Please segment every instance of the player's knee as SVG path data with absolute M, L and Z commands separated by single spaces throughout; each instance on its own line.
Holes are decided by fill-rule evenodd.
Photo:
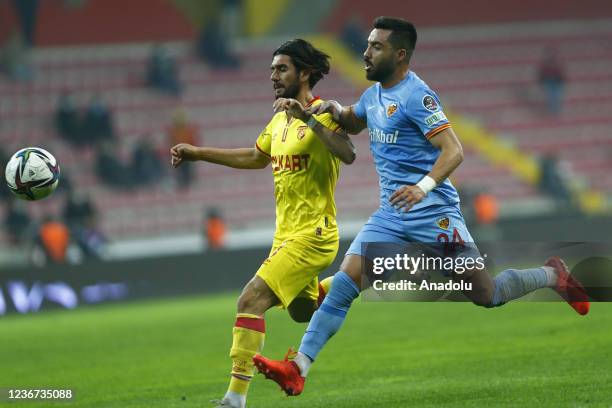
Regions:
M 484 289 L 474 294 L 471 298 L 472 301 L 475 305 L 487 308 L 491 308 L 495 306 L 493 303 L 493 290 Z
M 486 308 L 490 308 L 494 307 L 494 306 L 491 301 L 492 300 L 480 299 L 473 300 L 473 302 L 476 306 L 478 306 Z
M 253 279 L 246 285 L 238 299 L 237 307 L 238 311 L 244 313 L 263 314 L 268 309 L 278 302 L 273 293 L 261 279 Z
M 252 310 L 256 304 L 256 296 L 249 290 L 245 289 L 241 294 L 238 299 L 237 308 L 239 312 L 248 312 Z
M 347 274 L 355 283 L 357 286 L 361 286 L 362 262 L 361 256 L 355 255 L 347 255 L 343 261 L 341 265 L 340 270 Z
M 473 268 L 467 269 L 460 275 L 455 275 L 455 281 L 460 276 L 459 280 L 470 283 L 471 284 L 470 289 L 463 292 L 475 305 L 487 308 L 494 307 L 493 300 L 495 287 L 485 268 Z

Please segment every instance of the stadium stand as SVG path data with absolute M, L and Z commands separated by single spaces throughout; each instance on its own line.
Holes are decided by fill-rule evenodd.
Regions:
M 82 107 L 97 92 L 109 103 L 114 112 L 119 154 L 126 158 L 132 146 L 142 136 L 150 137 L 169 164 L 166 132 L 176 107 L 183 106 L 190 117 L 202 130 L 200 142 L 215 146 L 250 146 L 272 113 L 271 87 L 267 76 L 272 44 L 249 45 L 241 50 L 242 67 L 235 71 L 212 71 L 193 57 L 191 47 L 185 43 L 172 43 L 168 48 L 177 57 L 185 90 L 179 98 L 163 95 L 144 87 L 145 64 L 150 50 L 150 45 L 121 45 L 36 49 L 33 56 L 36 79 L 30 83 L 13 83 L 0 77 L 0 139 L 7 153 L 20 148 L 26 139 L 53 152 L 76 189 L 89 193 L 100 212 L 102 229 L 113 240 L 135 237 L 199 232 L 204 207 L 221 207 L 229 229 L 274 225 L 273 187 L 269 169 L 261 171 L 238 171 L 211 165 L 197 166 L 197 179 L 189 190 L 177 190 L 164 181 L 154 188 L 119 191 L 102 186 L 96 178 L 93 167 L 95 155 L 93 148 L 74 149 L 56 135 L 52 125 L 53 113 L 61 92 L 70 91 Z M 578 24 L 571 30 L 560 30 L 558 25 L 537 23 L 506 36 L 502 26 L 499 36 L 491 36 L 491 30 L 470 30 L 464 35 L 430 29 L 423 35 L 412 68 L 440 94 L 443 103 L 462 115 L 475 119 L 526 154 L 537 156 L 551 152 L 567 162 L 576 176 L 590 187 L 606 193 L 612 193 L 612 180 L 606 175 L 612 167 L 612 138 L 606 132 L 612 106 L 612 52 L 609 45 L 612 34 L 612 24 Z M 453 180 L 460 187 L 484 189 L 499 198 L 502 216 L 546 200 L 535 188 L 504 167 L 497 167 L 467 145 L 465 160 Z M 337 199 L 341 219 L 365 219 L 378 204 L 377 181 L 368 151 L 368 135 L 362 134 L 354 138 L 359 156 L 353 166 L 344 168 L 339 183 Z M 545 113 L 543 95 L 537 84 L 537 66 L 544 48 L 557 47 L 568 76 L 563 113 L 556 118 Z M 315 89 L 325 98 L 334 98 L 346 103 L 354 102 L 362 91 L 335 72 Z M 64 196 L 28 206 L 35 218 L 60 213 Z

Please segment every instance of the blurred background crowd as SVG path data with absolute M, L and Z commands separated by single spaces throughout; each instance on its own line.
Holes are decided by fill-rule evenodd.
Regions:
M 271 171 L 238 171 L 211 165 L 193 164 L 171 169 L 168 148 L 178 143 L 231 147 L 250 147 L 272 114 L 272 91 L 268 72 L 272 52 L 281 42 L 299 35 L 309 39 L 332 55 L 332 74 L 317 86 L 315 94 L 347 104 L 354 103 L 367 85 L 360 63 L 372 19 L 378 15 L 401 16 L 416 23 L 420 36 L 412 67 L 439 95 L 464 146 L 467 158 L 452 179 L 463 197 L 462 207 L 477 240 L 508 239 L 507 227 L 517 220 L 547 220 L 563 229 L 565 220 L 608 219 L 612 189 L 612 136 L 607 129 L 612 122 L 612 7 L 604 1 L 592 0 L 573 5 L 541 0 L 522 6 L 507 1 L 495 9 L 478 0 L 469 8 L 447 1 L 415 8 L 404 2 L 382 1 L 212 0 L 207 2 L 183 0 L 65 0 L 61 1 L 9 0 L 0 3 L 0 163 L 4 166 L 13 152 L 24 146 L 41 146 L 56 156 L 62 169 L 60 188 L 51 199 L 34 203 L 16 201 L 4 185 L 0 189 L 0 262 L 78 263 L 86 259 L 112 259 L 116 253 L 140 254 L 269 245 L 275 221 Z M 377 179 L 369 154 L 366 135 L 355 136 L 358 161 L 342 170 L 337 195 L 340 225 L 344 239 L 350 239 L 378 204 Z M 168 238 L 180 237 L 175 246 L 166 244 Z

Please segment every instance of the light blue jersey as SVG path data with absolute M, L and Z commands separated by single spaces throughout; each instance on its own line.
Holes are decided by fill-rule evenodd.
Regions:
M 374 242 L 405 243 L 410 242 L 434 243 L 447 242 L 473 242 L 460 210 L 458 193 L 449 180 L 444 180 L 419 203 L 406 212 L 393 208 L 388 198 L 400 187 L 417 183 L 431 171 L 441 152 L 428 140 L 450 127 L 437 95 L 413 72 L 409 72 L 403 80 L 392 88 L 384 89 L 378 82 L 366 90 L 353 108 L 356 115 L 366 120 L 370 138 L 370 147 L 379 178 L 380 194 L 380 207 L 369 219 L 351 245 L 347 254 L 363 255 L 363 244 Z
M 406 185 L 414 185 L 430 172 L 441 151 L 430 143 L 429 139 L 450 126 L 437 96 L 414 72 L 410 71 L 404 79 L 392 88 L 384 89 L 378 82 L 365 91 L 354 108 L 354 112 L 360 119 L 366 119 L 370 138 L 370 146 L 379 178 L 381 209 L 391 212 L 397 212 L 389 203 L 389 196 L 400 187 Z M 411 211 L 418 210 L 428 206 L 455 205 L 459 203 L 458 194 L 448 178 L 427 195 L 424 200 L 413 207 Z

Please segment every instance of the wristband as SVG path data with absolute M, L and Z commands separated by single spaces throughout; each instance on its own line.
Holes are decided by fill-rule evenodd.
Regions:
M 314 127 L 319 123 L 315 118 L 312 114 L 306 123 L 309 128 L 314 129 Z
M 437 185 L 436 181 L 432 178 L 428 176 L 424 176 L 416 185 L 426 194 L 427 194 L 434 189 Z

